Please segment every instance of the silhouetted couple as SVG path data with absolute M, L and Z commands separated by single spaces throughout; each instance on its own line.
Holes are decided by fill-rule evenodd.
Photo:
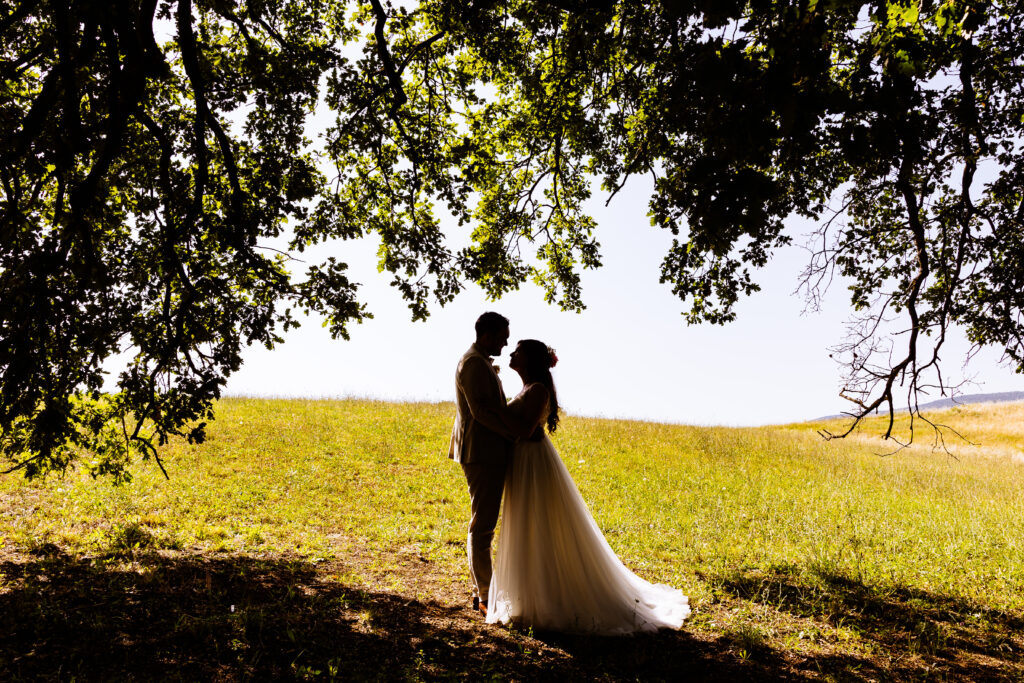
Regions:
M 609 634 L 619 634 L 679 627 L 690 612 L 687 596 L 669 586 L 649 584 L 625 567 L 607 543 L 545 431 L 554 432 L 558 424 L 558 403 L 551 372 L 558 359 L 551 348 L 537 340 L 520 340 L 510 357 L 509 367 L 520 375 L 524 389 L 508 403 L 492 360 L 507 344 L 510 332 L 508 319 L 489 311 L 476 320 L 476 341 L 460 360 L 456 372 L 457 412 L 448 455 L 461 464 L 470 490 L 471 512 L 467 548 L 475 605 L 489 621 L 547 630 Z M 491 544 L 504 495 L 504 513 L 495 566 L 492 573 Z

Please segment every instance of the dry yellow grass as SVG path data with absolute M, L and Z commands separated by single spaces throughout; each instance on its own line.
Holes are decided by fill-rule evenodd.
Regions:
M 926 421 L 914 420 L 914 442 L 907 450 L 917 453 L 929 453 L 938 450 L 957 458 L 986 458 L 1007 459 L 1024 464 L 1024 401 L 1006 403 L 970 404 L 939 411 L 925 411 L 924 417 L 939 428 L 935 429 Z M 883 442 L 881 437 L 888 425 L 888 418 L 881 416 L 874 416 L 864 422 L 863 427 L 849 437 L 850 441 L 864 445 L 880 453 L 887 453 L 894 450 L 894 444 Z M 910 420 L 906 414 L 898 414 L 893 435 L 905 443 L 910 435 Z M 842 421 L 831 420 L 820 423 L 832 431 L 838 431 L 843 425 Z

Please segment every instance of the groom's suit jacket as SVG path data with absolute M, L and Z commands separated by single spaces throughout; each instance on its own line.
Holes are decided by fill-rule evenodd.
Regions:
M 461 358 L 456 371 L 456 400 L 457 410 L 449 448 L 449 457 L 460 463 L 469 464 L 503 464 L 511 449 L 512 436 L 500 419 L 499 414 L 505 408 L 506 400 L 500 381 L 490 359 L 478 350 L 475 343 Z

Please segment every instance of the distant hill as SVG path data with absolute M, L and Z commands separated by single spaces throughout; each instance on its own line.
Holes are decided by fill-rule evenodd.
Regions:
M 1024 391 L 1008 392 L 986 393 L 960 395 L 953 398 L 944 398 L 920 404 L 922 410 L 929 409 L 934 410 L 948 408 L 960 405 L 979 403 L 990 403 L 1020 401 L 1024 401 Z M 835 414 L 816 418 L 811 421 L 817 421 L 846 418 L 850 416 L 841 414 Z M 896 412 L 905 412 L 907 408 L 901 408 Z

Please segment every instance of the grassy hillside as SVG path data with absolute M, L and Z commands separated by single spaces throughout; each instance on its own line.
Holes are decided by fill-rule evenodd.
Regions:
M 555 438 L 557 447 L 609 541 L 627 565 L 648 579 L 684 588 L 696 612 L 682 632 L 628 639 L 589 638 L 519 632 L 482 625 L 467 608 L 469 594 L 463 547 L 468 504 L 460 469 L 444 457 L 454 408 L 449 404 L 229 399 L 221 402 L 206 445 L 171 444 L 163 450 L 171 481 L 143 464 L 131 484 L 117 488 L 76 473 L 34 485 L 9 476 L 0 480 L 0 613 L 0 671 L 15 677 L 161 678 L 402 678 L 485 677 L 530 679 L 554 670 L 575 678 L 672 678 L 679 667 L 718 679 L 746 678 L 877 679 L 961 678 L 1000 680 L 1024 675 L 1024 404 L 966 406 L 931 415 L 971 441 L 947 437 L 950 454 L 931 450 L 932 432 L 919 422 L 915 446 L 883 458 L 880 418 L 850 440 L 823 442 L 812 423 L 753 429 L 697 427 L 566 417 Z

